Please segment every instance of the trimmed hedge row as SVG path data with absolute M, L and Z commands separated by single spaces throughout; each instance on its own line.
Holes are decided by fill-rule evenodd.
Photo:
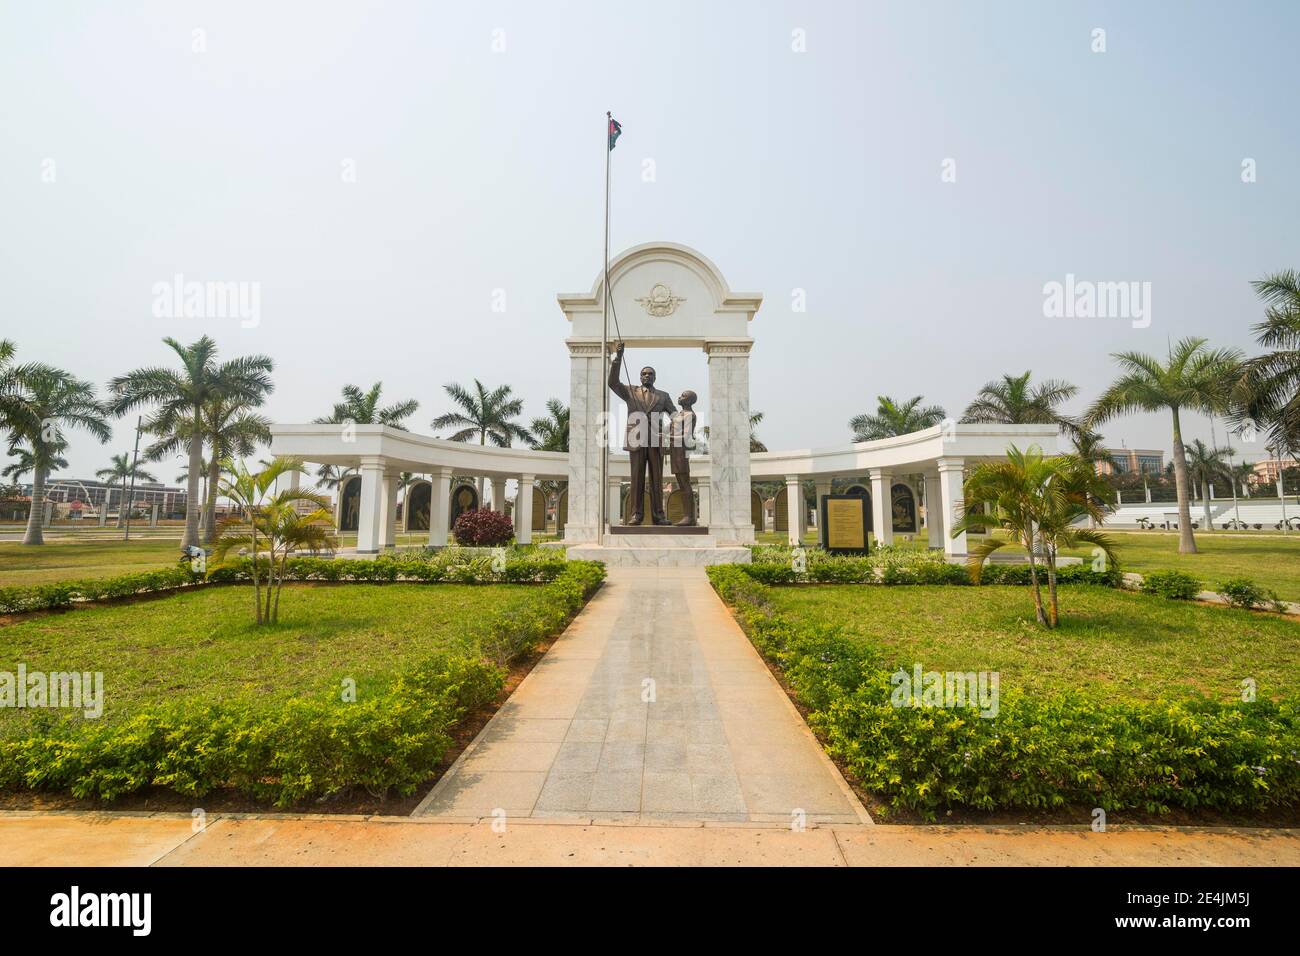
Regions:
M 1101 701 L 1087 692 L 1034 696 L 1003 689 L 996 717 L 981 719 L 976 708 L 896 707 L 891 703 L 893 665 L 876 650 L 849 640 L 838 626 L 799 621 L 772 611 L 765 586 L 735 565 L 708 568 L 711 581 L 761 653 L 781 668 L 795 696 L 811 711 L 808 719 L 827 747 L 863 785 L 898 806 L 916 810 L 931 819 L 944 808 L 1048 808 L 1066 805 L 1165 812 L 1173 808 L 1254 811 L 1300 802 L 1300 699 L 1226 704 L 1205 700 Z
M 541 590 L 539 605 L 525 611 L 499 614 L 491 625 L 490 660 L 442 655 L 432 657 L 397 678 L 384 692 L 356 703 L 299 698 L 269 707 L 246 701 L 200 704 L 183 701 L 147 709 L 117 722 L 43 718 L 33 733 L 18 740 L 0 740 L 0 787 L 64 790 L 79 798 L 111 799 L 147 786 L 160 786 L 197 798 L 216 788 L 234 788 L 282 807 L 360 786 L 378 797 L 392 790 L 407 796 L 428 777 L 453 744 L 450 732 L 464 714 L 494 700 L 504 684 L 503 664 L 536 646 L 537 642 L 563 628 L 605 578 L 602 564 L 574 561 Z
M 906 585 L 973 585 L 967 567 L 931 557 L 901 561 L 835 556 L 807 561 L 803 570 L 795 571 L 792 559 L 779 563 L 768 554 L 751 564 L 738 566 L 751 577 L 764 584 L 779 585 L 802 583 Z M 1123 575 L 1117 567 L 1095 572 L 1089 564 L 1058 566 L 1057 584 L 1090 584 L 1108 587 L 1122 587 Z M 990 564 L 984 566 L 980 584 L 1028 586 L 1031 582 L 1028 564 Z M 1039 567 L 1040 584 L 1046 585 L 1046 570 Z
M 398 581 L 473 584 L 500 583 L 545 583 L 556 580 L 568 562 L 561 556 L 507 557 L 502 571 L 496 571 L 492 555 L 456 555 L 453 560 L 415 556 L 382 556 L 372 560 L 296 557 L 288 560 L 284 580 L 382 583 Z M 95 601 L 168 591 L 197 585 L 251 582 L 252 558 L 245 557 L 211 568 L 206 575 L 195 572 L 186 564 L 102 579 L 76 580 L 37 585 L 0 588 L 0 613 L 17 613 L 70 607 L 80 601 Z M 265 574 L 268 558 L 260 559 Z

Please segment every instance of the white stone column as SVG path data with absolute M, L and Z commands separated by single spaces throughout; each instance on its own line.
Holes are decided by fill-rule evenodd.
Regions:
M 621 510 L 622 488 L 620 479 L 612 478 L 607 478 L 606 520 L 610 526 L 621 524 L 622 519 Z
M 428 545 L 432 547 L 445 547 L 448 542 L 448 529 L 450 518 L 450 499 L 452 475 L 452 469 L 444 466 L 435 466 L 430 471 L 431 490 L 430 495 L 430 522 L 428 540 Z
M 800 514 L 806 510 L 802 499 L 801 477 L 787 475 L 785 479 L 787 496 L 787 511 L 788 543 L 792 546 L 797 546 L 801 544 L 800 530 Z
M 826 536 L 822 513 L 822 497 L 832 494 L 832 478 L 817 478 L 816 483 L 815 497 L 816 521 L 818 532 L 818 539 L 824 548 L 826 544 Z
M 962 556 L 967 555 L 967 535 L 963 532 L 954 538 L 950 532 L 956 521 L 961 520 L 965 514 L 963 483 L 964 460 L 960 458 L 942 458 L 937 461 L 939 472 L 940 495 L 944 529 L 943 542 L 945 553 L 949 555 Z
M 940 479 L 938 474 L 926 473 L 924 477 L 925 499 L 925 520 L 928 537 L 928 547 L 935 549 L 944 548 L 945 528 L 941 501 L 942 497 L 940 486 Z
M 497 506 L 496 479 L 484 476 L 483 480 L 484 484 L 483 494 L 480 504 L 480 508 L 495 510 L 500 510 Z
M 708 356 L 710 403 L 709 411 L 711 474 L 711 507 L 710 530 L 721 544 L 748 544 L 754 542 L 754 529 L 750 515 L 749 386 L 748 369 L 750 342 L 717 342 L 704 345 Z M 804 520 L 797 515 L 791 529 L 798 529 Z
M 384 476 L 384 509 L 382 519 L 383 532 L 381 538 L 384 548 L 392 548 L 396 547 L 397 511 L 400 483 L 400 472 L 386 472 Z
M 157 527 L 158 523 L 159 506 L 156 501 L 151 505 L 150 527 Z
M 871 493 L 873 532 L 878 545 L 891 545 L 893 541 L 892 516 L 892 474 L 881 469 L 869 469 Z
M 711 482 L 705 482 L 694 480 L 695 488 L 699 496 L 699 508 L 697 518 L 698 524 L 708 527 L 711 522 Z
M 358 556 L 373 556 L 378 554 L 381 546 L 383 530 L 382 526 L 384 507 L 384 460 L 377 457 L 366 457 L 361 459 L 361 487 L 360 491 L 357 548 Z
M 535 476 L 530 474 L 521 474 L 518 480 L 519 486 L 516 501 L 515 511 L 516 519 L 516 541 L 520 544 L 530 544 L 532 540 L 532 521 L 533 485 Z
M 607 387 L 603 379 L 603 362 L 599 343 L 570 343 L 570 425 L 567 517 L 563 537 L 566 542 L 593 542 L 597 539 L 600 486 L 601 440 L 604 436 L 600 415 L 603 390 Z M 610 394 L 611 407 L 621 400 Z

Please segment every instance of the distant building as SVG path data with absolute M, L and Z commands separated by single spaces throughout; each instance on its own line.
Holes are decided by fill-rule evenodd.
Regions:
M 111 511 L 121 508 L 124 492 L 120 483 L 109 484 L 97 479 L 68 479 L 52 477 L 46 481 L 46 500 L 56 504 L 70 506 L 66 510 L 79 510 L 84 513 L 91 509 L 97 512 L 102 506 Z M 158 503 L 160 515 L 183 515 L 186 509 L 187 494 L 185 489 L 167 486 L 158 482 L 136 482 L 132 495 L 133 507 L 149 510 Z M 20 489 L 23 495 L 30 496 L 32 492 L 31 484 L 23 484 Z M 81 508 L 71 508 L 78 503 Z
M 1107 451 L 1113 458 L 1115 462 L 1099 461 L 1095 464 L 1098 475 L 1123 474 L 1161 474 L 1164 469 L 1164 454 L 1162 450 L 1152 449 L 1108 448 Z
M 1271 458 L 1258 461 L 1252 465 L 1256 477 L 1251 479 L 1252 483 L 1273 483 L 1277 481 L 1281 472 L 1285 469 L 1291 469 L 1296 468 L 1298 463 L 1295 458 Z

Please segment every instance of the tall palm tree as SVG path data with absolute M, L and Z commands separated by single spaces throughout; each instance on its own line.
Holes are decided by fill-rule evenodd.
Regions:
M 1102 393 L 1087 412 L 1086 422 L 1090 429 L 1121 414 L 1167 410 L 1171 413 L 1173 429 L 1172 457 L 1179 516 L 1179 553 L 1197 553 L 1191 526 L 1187 463 L 1181 429 L 1181 412 L 1186 411 L 1214 414 L 1223 412 L 1229 404 L 1240 380 L 1241 354 L 1235 349 L 1209 349 L 1204 338 L 1188 337 L 1174 345 L 1165 363 L 1144 353 L 1124 352 L 1112 354 L 1122 371 L 1122 375 Z
M 1207 529 L 1212 528 L 1209 485 L 1218 479 L 1227 479 L 1231 485 L 1231 466 L 1228 460 L 1234 453 L 1231 449 L 1212 448 L 1199 439 L 1194 439 L 1192 443 L 1184 446 L 1184 453 L 1186 458 L 1188 479 L 1193 488 L 1199 488 L 1203 503 L 1204 524 Z
M 271 443 L 270 420 L 254 410 L 264 401 L 260 396 L 255 402 L 219 395 L 205 403 L 197 430 L 209 450 L 208 458 L 199 460 L 203 472 L 202 492 L 203 512 L 201 522 L 206 543 L 214 542 L 217 532 L 215 517 L 221 462 L 228 458 L 244 458 L 253 455 L 259 445 Z M 145 451 L 145 459 L 159 461 L 174 454 L 187 444 L 188 437 L 196 428 L 192 415 L 184 415 L 170 432 L 148 446 Z
M 16 460 L 7 465 L 0 473 L 1 476 L 11 479 L 16 486 L 23 476 L 33 471 L 35 467 L 35 460 L 30 449 L 20 446 L 15 446 L 9 449 L 9 454 L 13 456 Z M 59 455 L 51 459 L 49 471 L 61 470 L 68 467 L 68 461 Z
M 1300 449 L 1300 271 L 1285 270 L 1251 283 L 1256 292 L 1267 305 L 1264 320 L 1252 327 L 1260 346 L 1274 350 L 1245 363 L 1243 379 L 1243 397 L 1237 418 L 1250 417 L 1268 429 L 1270 443 L 1287 450 Z
M 155 476 L 143 468 L 140 463 L 132 464 L 130 455 L 124 453 L 111 456 L 112 466 L 95 471 L 95 476 L 111 484 L 121 482 L 122 489 L 117 526 L 122 527 L 124 516 L 132 504 L 127 499 L 129 482 L 133 479 L 147 481 L 157 481 Z M 105 490 L 105 507 L 107 507 L 109 492 Z
M 1036 385 L 1030 385 L 1032 371 L 1027 371 L 1019 376 L 1004 374 L 1001 379 L 987 383 L 963 412 L 962 422 L 972 423 L 1019 424 L 1053 424 L 1073 435 L 1079 426 L 1076 420 L 1060 411 L 1058 407 L 1076 395 L 1079 388 L 1069 383 L 1050 379 Z
M 1250 488 L 1250 483 L 1256 474 L 1253 463 L 1244 461 L 1230 466 L 1230 471 L 1235 487 L 1239 486 L 1240 490 L 1247 498 L 1251 497 Z
M 216 343 L 206 335 L 187 346 L 170 337 L 163 340 L 182 362 L 179 370 L 156 367 L 142 368 L 112 379 L 110 387 L 117 397 L 110 407 L 117 416 L 144 405 L 156 406 L 146 424 L 146 431 L 161 438 L 175 436 L 187 450 L 189 458 L 185 531 L 181 547 L 197 546 L 198 542 L 199 507 L 199 483 L 205 434 L 202 425 L 205 409 L 211 402 L 220 400 L 258 405 L 274 387 L 270 376 L 273 360 L 263 355 L 244 356 L 218 364 Z
M 569 452 L 570 410 L 559 398 L 552 398 L 546 402 L 547 416 L 533 419 L 529 427 L 531 435 L 530 447 L 539 450 L 565 452 Z
M 410 399 L 386 406 L 381 406 L 382 382 L 376 382 L 364 393 L 358 386 L 345 384 L 342 389 L 343 400 L 334 405 L 330 415 L 315 419 L 316 424 L 335 424 L 384 425 L 401 430 L 408 430 L 404 421 L 415 413 L 419 405 L 418 400 Z
M 891 396 L 879 395 L 877 411 L 874 415 L 863 413 L 850 418 L 849 426 L 853 433 L 855 442 L 869 441 L 902 435 L 926 429 L 938 424 L 945 418 L 945 410 L 939 405 L 921 406 L 923 396 L 918 395 L 901 404 L 895 401 Z
M 24 368 L 20 385 L 12 394 L 6 413 L 9 418 L 11 455 L 23 443 L 30 450 L 33 478 L 32 500 L 23 544 L 43 545 L 42 525 L 45 497 L 45 483 L 50 470 L 62 460 L 61 453 L 68 447 L 63 431 L 69 428 L 83 428 L 102 442 L 107 442 L 113 433 L 105 418 L 105 409 L 96 398 L 93 384 L 77 379 L 68 372 L 45 365 L 32 365 Z
M 482 446 L 490 440 L 499 447 L 509 447 L 514 439 L 530 442 L 532 437 L 526 429 L 513 420 L 522 413 L 523 399 L 512 396 L 512 388 L 505 384 L 489 391 L 479 380 L 475 379 L 472 392 L 455 383 L 444 385 L 445 390 L 459 409 L 436 417 L 431 424 L 434 429 L 460 427 L 449 437 L 451 441 L 467 442 L 477 436 Z M 478 477 L 477 489 L 480 503 L 483 495 L 483 477 Z
M 1007 533 L 1003 536 L 990 535 L 972 548 L 968 561 L 973 579 L 978 582 L 984 564 L 994 552 L 1009 544 L 1019 544 L 1027 553 L 1037 623 L 1052 629 L 1059 623 L 1055 568 L 1059 551 L 1090 544 L 1114 564 L 1116 560 L 1112 539 L 1092 528 L 1077 528 L 1076 523 L 1086 516 L 1095 526 L 1112 510 L 1113 491 L 1096 472 L 1094 463 L 1073 455 L 1046 457 L 1034 446 L 1022 451 L 1013 445 L 1007 449 L 1007 460 L 980 464 L 965 481 L 963 492 L 967 505 L 981 506 L 954 525 L 954 534 L 970 530 L 986 531 L 998 527 Z M 1043 606 L 1038 568 L 1040 554 L 1048 580 L 1048 609 Z

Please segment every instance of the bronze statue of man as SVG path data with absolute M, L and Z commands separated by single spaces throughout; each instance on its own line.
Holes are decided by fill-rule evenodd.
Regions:
M 623 449 L 629 452 L 631 467 L 631 494 L 630 513 L 623 522 L 628 525 L 641 525 L 644 519 L 643 504 L 648 470 L 651 518 L 653 525 L 669 525 L 663 505 L 663 461 L 664 433 L 662 415 L 677 411 L 668 393 L 654 388 L 656 373 L 652 367 L 646 366 L 640 370 L 640 386 L 626 387 L 620 380 L 625 344 L 619 343 L 609 372 L 608 387 L 627 403 L 628 418 Z

